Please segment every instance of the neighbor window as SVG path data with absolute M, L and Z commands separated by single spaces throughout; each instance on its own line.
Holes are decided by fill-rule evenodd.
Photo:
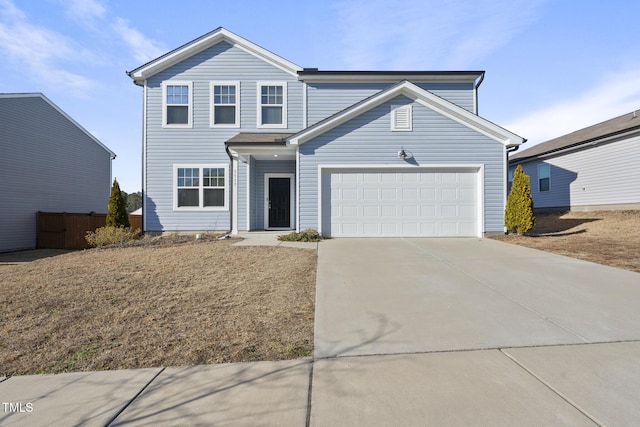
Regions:
M 539 191 L 541 192 L 550 191 L 550 165 L 546 163 L 542 163 L 538 165 L 538 177 Z
M 163 126 L 168 127 L 191 127 L 192 105 L 192 82 L 173 82 L 169 81 L 163 83 Z
M 239 96 L 239 82 L 211 82 L 211 98 L 212 102 L 211 113 L 211 127 L 239 127 L 239 108 L 238 104 Z
M 286 128 L 287 124 L 286 117 L 287 119 L 286 95 L 287 89 L 286 82 L 258 82 L 258 127 Z
M 184 165 L 175 166 L 175 208 L 182 209 L 226 209 L 227 178 L 227 167 L 220 165 L 208 165 L 200 166 Z

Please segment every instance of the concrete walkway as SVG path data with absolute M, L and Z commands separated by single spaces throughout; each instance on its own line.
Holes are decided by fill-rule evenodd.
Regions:
M 640 413 L 640 274 L 615 269 L 488 240 L 468 239 L 334 239 L 318 244 L 319 252 L 316 317 L 315 359 L 201 366 L 0 378 L 0 425 L 36 426 L 43 425 L 123 426 L 192 425 L 356 426 L 386 425 L 473 425 L 536 426 L 637 425 Z
M 310 242 L 291 242 L 278 240 L 278 236 L 289 233 L 286 231 L 251 231 L 249 232 L 240 232 L 238 237 L 242 239 L 233 245 L 238 246 L 274 246 L 289 247 L 307 249 L 318 249 L 318 243 Z

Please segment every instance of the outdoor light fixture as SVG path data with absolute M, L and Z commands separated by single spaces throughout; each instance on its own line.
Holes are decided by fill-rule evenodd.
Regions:
M 408 156 L 404 149 L 402 149 L 398 152 L 397 157 L 400 159 L 405 160 L 407 157 Z

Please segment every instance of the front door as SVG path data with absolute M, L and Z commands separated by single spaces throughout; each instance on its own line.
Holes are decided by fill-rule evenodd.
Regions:
M 291 228 L 291 178 L 287 177 L 268 177 L 268 228 Z

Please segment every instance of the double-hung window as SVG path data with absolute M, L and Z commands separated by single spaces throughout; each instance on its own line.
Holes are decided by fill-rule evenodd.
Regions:
M 550 165 L 547 163 L 539 163 L 538 166 L 538 183 L 539 191 L 542 192 L 550 191 Z
M 240 82 L 222 82 L 211 82 L 210 88 L 211 112 L 210 123 L 211 127 L 225 127 L 236 128 L 240 127 L 239 93 Z
M 174 202 L 174 208 L 182 210 L 198 209 L 223 210 L 227 208 L 227 194 L 228 190 L 227 181 L 227 166 L 223 165 L 174 165 L 174 181 L 175 185 Z
M 192 127 L 192 107 L 193 103 L 192 88 L 192 82 L 165 81 L 163 84 L 163 127 Z
M 287 89 L 286 82 L 258 82 L 258 128 L 287 128 Z

